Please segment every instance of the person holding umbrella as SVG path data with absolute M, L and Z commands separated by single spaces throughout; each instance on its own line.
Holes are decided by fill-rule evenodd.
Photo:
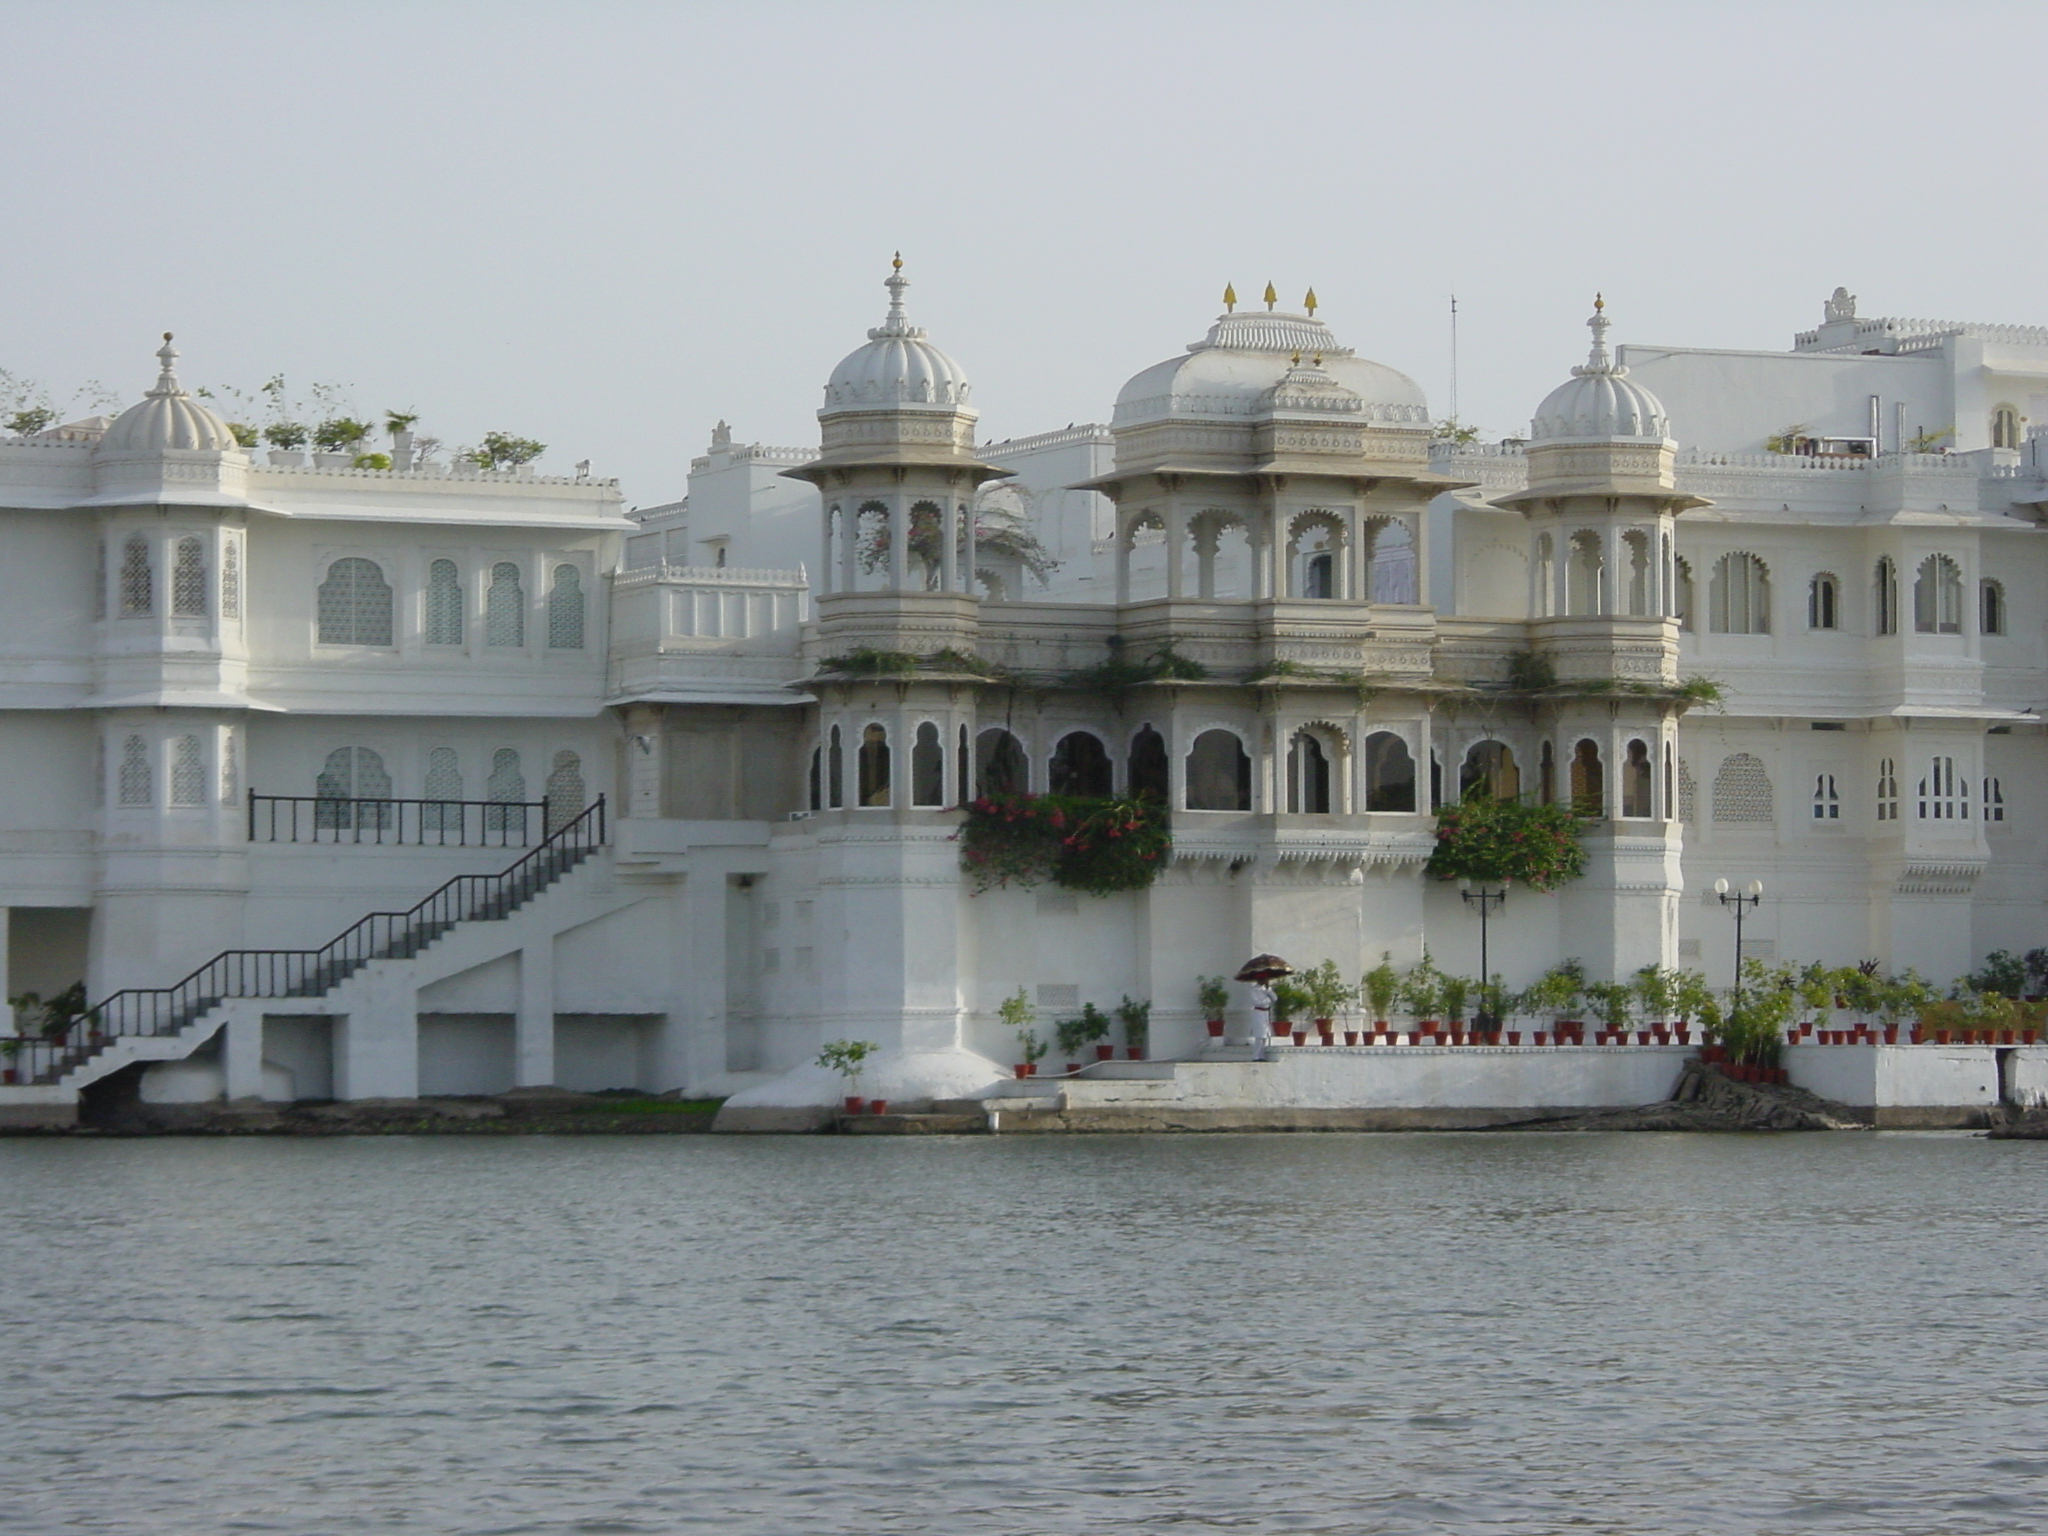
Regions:
M 1277 978 L 1294 973 L 1294 967 L 1276 955 L 1261 954 L 1246 962 L 1234 979 L 1252 984 L 1253 1018 L 1251 1041 L 1254 1061 L 1266 1061 L 1271 1034 L 1272 1014 L 1277 999 L 1269 984 Z

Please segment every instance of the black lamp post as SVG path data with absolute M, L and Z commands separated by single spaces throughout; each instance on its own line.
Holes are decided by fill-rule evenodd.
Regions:
M 1733 975 L 1733 1005 L 1731 1017 L 1739 1017 L 1742 999 L 1742 933 L 1746 912 L 1760 903 L 1763 887 L 1760 880 L 1751 880 L 1741 893 L 1732 891 L 1726 878 L 1720 878 L 1715 881 L 1713 889 L 1720 903 L 1726 908 L 1732 908 L 1735 924 L 1735 945 Z
M 1499 1021 L 1487 1007 L 1491 973 L 1489 964 L 1488 927 L 1491 910 L 1504 904 L 1507 893 L 1505 885 L 1496 890 L 1485 890 L 1484 881 L 1476 891 L 1469 880 L 1460 879 L 1460 897 L 1468 907 L 1476 907 L 1481 921 L 1480 1028 L 1489 1031 L 1497 1027 Z

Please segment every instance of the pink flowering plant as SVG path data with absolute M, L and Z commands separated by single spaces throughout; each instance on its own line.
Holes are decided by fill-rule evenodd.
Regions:
M 962 845 L 962 863 L 981 890 L 1010 885 L 1026 887 L 1047 882 L 1097 896 L 1149 887 L 1172 848 L 1166 810 L 1154 800 L 1000 792 L 979 797 L 965 806 L 965 822 L 955 837 Z
M 1545 893 L 1581 876 L 1584 865 L 1578 820 L 1567 807 L 1472 795 L 1458 803 L 1444 806 L 1437 812 L 1436 845 L 1426 871 L 1439 879 L 1465 878 L 1487 882 L 1512 881 Z

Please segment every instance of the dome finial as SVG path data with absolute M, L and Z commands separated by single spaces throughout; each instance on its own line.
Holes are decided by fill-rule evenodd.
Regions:
M 1273 283 L 1269 280 L 1263 296 L 1268 312 L 1273 311 L 1277 304 L 1278 295 Z
M 903 262 L 900 250 L 893 255 L 891 275 L 884 283 L 891 295 L 889 309 L 883 325 L 876 334 L 887 335 L 906 335 L 910 329 L 903 303 L 903 291 L 911 284 L 902 274 Z
M 1223 295 L 1223 301 L 1226 306 L 1226 313 L 1234 313 L 1235 306 L 1238 301 L 1233 284 L 1227 282 Z
M 155 387 L 150 393 L 156 395 L 175 395 L 183 393 L 175 374 L 175 362 L 179 354 L 172 345 L 173 337 L 172 332 L 164 332 L 163 345 L 156 353 L 160 363 L 160 375 Z
M 1588 327 L 1592 330 L 1594 338 L 1584 373 L 1606 373 L 1612 371 L 1612 362 L 1606 343 L 1606 334 L 1612 323 L 1605 315 L 1604 297 L 1596 293 L 1594 312 L 1587 322 Z
M 1312 285 L 1307 291 L 1304 301 L 1306 312 L 1312 318 L 1320 304 Z

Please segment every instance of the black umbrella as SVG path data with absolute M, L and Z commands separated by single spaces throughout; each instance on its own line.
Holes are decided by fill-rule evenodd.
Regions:
M 1234 979 L 1241 982 L 1263 982 L 1295 973 L 1294 967 L 1276 955 L 1266 953 L 1255 956 L 1244 964 Z

